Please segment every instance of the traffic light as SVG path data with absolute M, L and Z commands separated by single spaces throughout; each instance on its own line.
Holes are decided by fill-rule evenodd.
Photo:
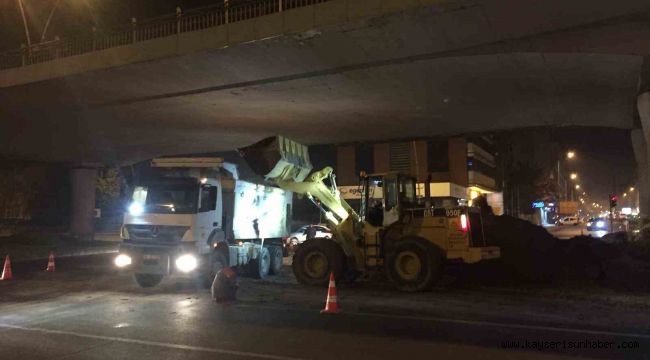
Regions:
M 616 195 L 611 195 L 609 196 L 610 208 L 616 207 L 617 206 L 617 202 L 618 198 Z

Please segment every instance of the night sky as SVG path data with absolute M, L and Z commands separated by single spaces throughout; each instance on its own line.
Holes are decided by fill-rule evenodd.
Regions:
M 555 134 L 562 148 L 576 150 L 576 159 L 568 163 L 578 173 L 580 178 L 578 182 L 593 199 L 592 201 L 600 201 L 604 205 L 608 195 L 614 191 L 614 186 L 616 182 L 616 193 L 620 194 L 634 184 L 636 169 L 636 164 L 629 131 L 611 129 L 571 128 L 556 129 Z

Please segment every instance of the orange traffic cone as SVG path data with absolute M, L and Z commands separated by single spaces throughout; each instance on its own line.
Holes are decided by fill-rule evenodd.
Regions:
M 341 312 L 341 308 L 339 306 L 337 298 L 337 292 L 335 283 L 335 279 L 333 273 L 330 273 L 328 292 L 325 309 L 321 310 L 321 314 L 336 314 Z
M 0 281 L 3 280 L 8 280 L 12 279 L 12 277 L 11 264 L 10 259 L 8 254 L 5 259 L 5 261 L 1 277 L 0 276 Z
M 48 272 L 54 272 L 55 270 L 55 266 L 54 255 L 53 251 L 50 251 L 49 255 L 48 262 L 46 270 Z

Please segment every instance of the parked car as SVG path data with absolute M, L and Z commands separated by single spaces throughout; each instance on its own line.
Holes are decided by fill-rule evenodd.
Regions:
M 607 221 L 603 218 L 592 218 L 588 220 L 587 225 L 587 230 L 590 231 L 607 230 Z
M 321 225 L 306 225 L 301 227 L 297 230 L 289 235 L 287 239 L 287 245 L 290 249 L 306 241 L 308 238 L 310 228 L 312 228 L 313 233 L 313 237 L 318 238 L 331 238 L 332 234 L 331 230 L 325 226 Z
M 560 218 L 560 220 L 558 222 L 559 225 L 573 225 L 575 226 L 579 224 L 579 221 L 577 217 L 573 216 L 568 216 L 566 217 Z

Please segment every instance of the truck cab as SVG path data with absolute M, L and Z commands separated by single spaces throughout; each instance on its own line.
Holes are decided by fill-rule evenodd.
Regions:
M 151 165 L 164 169 L 149 178 L 139 180 L 134 184 L 132 198 L 124 217 L 121 235 L 123 241 L 115 261 L 117 266 L 133 273 L 138 284 L 144 287 L 156 286 L 165 276 L 195 277 L 207 286 L 217 271 L 226 266 L 237 267 L 259 277 L 280 271 L 282 263 L 282 238 L 288 234 L 288 220 L 290 216 L 291 194 L 280 189 L 240 180 L 233 167 L 226 172 L 218 158 L 211 162 L 188 159 L 157 159 Z M 276 216 L 267 216 L 271 211 Z

